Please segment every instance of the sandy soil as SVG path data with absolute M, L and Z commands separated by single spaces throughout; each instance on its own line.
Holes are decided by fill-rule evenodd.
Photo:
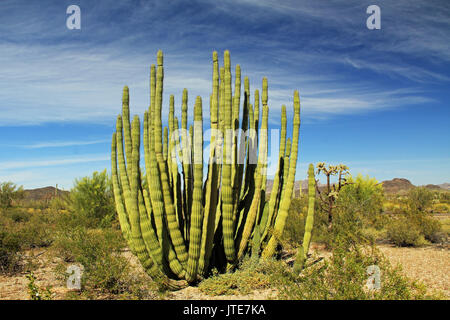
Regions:
M 430 289 L 434 289 L 443 291 L 449 299 L 450 297 L 450 251 L 448 248 L 444 248 L 437 246 L 432 246 L 421 248 L 400 248 L 388 245 L 382 245 L 378 248 L 388 257 L 392 264 L 401 264 L 404 272 L 408 276 L 413 279 L 421 280 Z
M 393 264 L 401 264 L 403 268 L 404 273 L 411 278 L 419 280 L 425 283 L 428 288 L 443 291 L 446 296 L 450 299 L 450 249 L 437 246 L 432 246 L 421 248 L 399 248 L 388 245 L 379 245 L 380 250 L 388 257 Z M 58 279 L 55 275 L 54 269 L 58 262 L 58 258 L 52 258 L 48 251 L 40 249 L 26 253 L 29 255 L 33 254 L 38 255 L 35 259 L 38 265 L 34 272 L 36 279 L 36 284 L 42 288 L 49 286 L 54 294 L 54 299 L 64 299 L 66 293 L 69 291 L 62 280 Z M 164 299 L 179 299 L 186 300 L 193 299 L 212 300 L 216 299 L 223 300 L 234 300 L 238 299 L 249 300 L 260 300 L 269 299 L 276 295 L 276 291 L 271 289 L 256 291 L 251 294 L 245 295 L 222 296 L 216 297 L 206 295 L 199 291 L 199 289 L 194 287 L 189 287 L 182 290 L 168 294 Z M 18 299 L 22 300 L 29 299 L 26 274 L 23 273 L 12 276 L 8 276 L 0 275 L 0 300 L 5 300 Z

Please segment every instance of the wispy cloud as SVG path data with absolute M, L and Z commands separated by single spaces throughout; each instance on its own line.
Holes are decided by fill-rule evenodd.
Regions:
M 0 170 L 6 170 L 22 168 L 31 168 L 48 167 L 73 164 L 86 163 L 93 162 L 106 161 L 110 160 L 110 155 L 88 155 L 84 156 L 59 159 L 34 160 L 24 161 L 8 161 L 0 162 Z
M 413 19 L 414 15 L 405 16 L 400 9 L 418 7 L 418 1 L 397 6 L 382 0 L 383 32 L 389 32 L 389 36 L 369 32 L 365 27 L 366 14 L 363 5 L 356 1 L 351 1 L 344 6 L 336 1 L 325 3 L 306 2 L 300 5 L 295 1 L 248 0 L 219 3 L 192 3 L 195 14 L 182 14 L 183 2 L 157 2 L 136 8 L 125 1 L 119 9 L 131 19 L 123 20 L 121 16 L 112 24 L 104 22 L 117 14 L 106 2 L 81 2 L 82 13 L 86 23 L 78 34 L 66 30 L 63 16 L 54 6 L 47 13 L 32 6 L 26 12 L 8 1 L 2 16 L 4 23 L 0 28 L 0 33 L 7 37 L 0 43 L 2 72 L 0 76 L 0 85 L 3 89 L 0 93 L 1 125 L 36 124 L 47 122 L 109 122 L 120 110 L 122 85 L 130 86 L 132 111 L 141 114 L 148 105 L 148 70 L 158 48 L 164 48 L 166 69 L 164 99 L 167 103 L 169 93 L 175 93 L 178 106 L 183 87 L 190 89 L 190 101 L 200 94 L 207 103 L 211 89 L 211 50 L 231 49 L 233 62 L 242 64 L 244 75 L 250 75 L 253 89 L 259 87 L 262 76 L 269 76 L 271 100 L 275 109 L 282 104 L 289 104 L 292 94 L 276 97 L 285 88 L 299 89 L 305 95 L 304 106 L 318 117 L 324 117 L 323 113 L 336 114 L 371 110 L 375 104 L 362 97 L 362 91 L 356 88 L 362 84 L 371 88 L 373 95 L 389 97 L 392 87 L 387 87 L 377 78 L 367 78 L 367 75 L 352 74 L 352 70 L 374 72 L 378 77 L 388 75 L 396 79 L 406 79 L 419 85 L 428 81 L 449 81 L 448 75 L 439 68 L 439 61 L 448 61 L 448 32 L 442 31 L 448 23 L 435 7 L 426 6 L 416 12 L 419 18 Z M 389 106 L 430 101 L 425 94 L 411 93 L 409 98 L 405 95 L 400 99 L 389 100 Z M 392 52 L 412 57 L 426 58 L 427 54 L 435 58 L 431 65 L 414 64 L 405 59 L 392 57 Z M 330 93 L 325 96 L 307 94 L 325 89 Z M 317 38 L 310 35 L 318 27 L 323 31 Z M 397 89 L 409 87 L 403 83 L 398 83 Z M 379 98 L 376 108 L 385 100 Z M 344 84 L 349 90 L 343 91 Z
M 31 149 L 50 148 L 67 147 L 78 146 L 91 145 L 103 143 L 110 141 L 108 140 L 93 140 L 91 141 L 71 141 L 49 142 L 39 142 L 32 144 L 23 146 L 24 148 Z

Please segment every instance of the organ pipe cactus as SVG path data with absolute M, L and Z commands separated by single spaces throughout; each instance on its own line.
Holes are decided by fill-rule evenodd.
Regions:
M 160 279 L 167 287 L 176 289 L 195 282 L 209 274 L 213 267 L 223 271 L 234 268 L 243 257 L 251 252 L 256 256 L 272 257 L 282 233 L 291 201 L 297 162 L 300 120 L 300 104 L 298 91 L 294 92 L 292 139 L 286 139 L 287 126 L 286 107 L 282 106 L 280 147 L 274 187 L 269 199 L 265 200 L 267 173 L 269 98 L 267 77 L 262 80 L 261 102 L 259 90 L 254 91 L 254 105 L 250 103 L 250 83 L 248 77 L 244 77 L 244 90 L 241 98 L 241 67 L 236 65 L 233 93 L 230 53 L 224 52 L 224 64 L 220 68 L 217 51 L 213 53 L 213 71 L 212 92 L 209 101 L 211 135 L 209 157 L 205 169 L 204 164 L 203 102 L 200 96 L 195 99 L 193 124 L 188 124 L 188 91 L 184 88 L 181 101 L 181 127 L 176 116 L 175 96 L 170 95 L 168 124 L 164 126 L 162 121 L 164 69 L 162 52 L 158 51 L 157 64 L 150 67 L 150 106 L 144 114 L 142 136 L 144 156 L 143 167 L 140 162 L 141 124 L 138 115 L 130 121 L 129 90 L 126 86 L 123 91 L 122 114 L 117 117 L 116 130 L 113 134 L 111 154 L 112 177 L 116 207 L 122 232 L 130 248 L 150 276 Z

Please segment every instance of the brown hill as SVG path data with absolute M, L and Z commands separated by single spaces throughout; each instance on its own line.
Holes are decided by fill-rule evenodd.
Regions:
M 410 189 L 415 187 L 409 180 L 402 178 L 393 178 L 395 179 L 384 181 L 382 183 L 385 192 L 388 193 L 399 193 L 408 191 Z
M 427 185 L 424 186 L 424 187 L 431 190 L 442 190 L 442 189 L 439 185 L 429 184 Z
M 31 200 L 36 201 L 49 200 L 54 197 L 57 196 L 65 196 L 69 194 L 69 192 L 64 190 L 58 189 L 52 186 L 51 186 L 46 187 L 33 189 L 28 189 L 24 190 L 24 200 Z
M 450 190 L 450 183 L 442 183 L 444 184 L 440 184 L 439 187 L 446 190 Z

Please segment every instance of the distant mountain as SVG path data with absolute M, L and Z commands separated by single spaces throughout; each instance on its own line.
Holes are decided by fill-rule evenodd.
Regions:
M 294 188 L 293 192 L 295 197 L 299 197 L 301 193 L 304 194 L 308 192 L 308 180 L 304 179 L 306 180 L 299 180 L 294 182 Z M 270 194 L 272 190 L 274 181 L 268 178 L 266 186 L 266 190 L 267 194 Z M 322 190 L 326 185 L 324 184 L 319 183 L 319 189 Z
M 442 190 L 442 189 L 439 185 L 429 184 L 424 186 L 422 187 L 424 187 L 431 190 Z
M 450 183 L 442 183 L 444 184 L 440 184 L 439 187 L 446 190 L 450 190 Z
M 383 180 L 382 185 L 386 193 L 394 193 L 405 192 L 415 187 L 409 180 L 402 178 L 393 178 L 395 179 L 384 181 Z
M 33 189 L 25 189 L 24 192 L 24 200 L 33 200 L 37 201 L 48 200 L 56 196 L 64 196 L 69 194 L 69 192 L 64 190 L 58 189 L 52 186 L 51 186 L 46 187 Z

